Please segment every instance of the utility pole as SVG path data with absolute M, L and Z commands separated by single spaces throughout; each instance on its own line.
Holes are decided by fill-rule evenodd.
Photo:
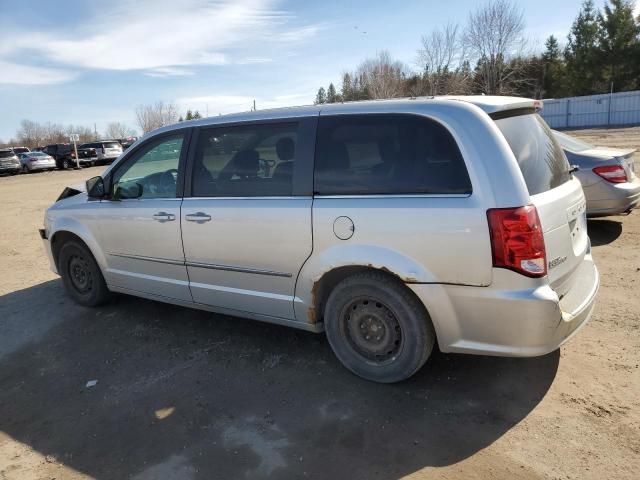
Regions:
M 94 140 L 97 140 L 98 139 L 96 123 L 94 121 Z
M 256 102 L 254 98 L 253 103 L 253 111 L 256 111 Z

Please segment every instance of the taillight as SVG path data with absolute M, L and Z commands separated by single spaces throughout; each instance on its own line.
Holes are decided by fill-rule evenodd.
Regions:
M 541 224 L 535 207 L 531 205 L 521 207 L 511 208 L 489 209 L 487 213 L 490 232 L 494 267 L 510 269 L 530 277 L 544 277 L 547 271 L 545 244 Z
M 619 165 L 611 165 L 609 166 L 594 167 L 592 171 L 607 181 L 613 183 L 623 183 L 628 181 L 627 176 L 625 171 L 623 167 Z

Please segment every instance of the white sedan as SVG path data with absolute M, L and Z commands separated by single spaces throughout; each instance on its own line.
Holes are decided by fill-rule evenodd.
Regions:
M 38 170 L 52 170 L 56 168 L 56 163 L 53 157 L 45 153 L 37 151 L 32 152 L 19 153 L 18 155 L 23 173 L 29 173 Z

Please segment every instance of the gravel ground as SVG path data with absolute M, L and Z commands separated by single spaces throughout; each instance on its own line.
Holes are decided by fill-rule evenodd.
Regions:
M 324 336 L 122 296 L 100 310 L 75 306 L 64 294 L 60 280 L 50 272 L 37 232 L 45 209 L 65 187 L 101 172 L 100 166 L 80 171 L 54 172 L 0 178 L 0 394 L 0 479 L 199 479 L 276 478 L 394 479 L 398 478 L 487 479 L 561 478 L 566 479 L 637 478 L 640 471 L 640 214 L 588 221 L 602 284 L 592 322 L 561 350 L 531 360 L 436 354 L 415 377 L 398 385 L 379 385 L 360 380 L 342 368 L 332 354 Z M 640 128 L 619 130 L 579 131 L 577 135 L 599 144 L 640 147 Z

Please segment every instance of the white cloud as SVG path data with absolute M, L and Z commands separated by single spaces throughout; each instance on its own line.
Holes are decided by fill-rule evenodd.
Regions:
M 72 79 L 77 75 L 75 73 L 59 69 L 28 66 L 4 61 L 0 59 L 0 84 L 11 84 L 34 85 L 63 83 Z
M 155 77 L 187 76 L 194 75 L 194 71 L 183 68 L 177 67 L 156 67 L 144 73 L 148 76 Z
M 174 0 L 116 0 L 108 9 L 96 9 L 93 15 L 78 21 L 79 28 L 71 31 L 31 32 L 22 30 L 19 36 L 5 30 L 0 45 L 0 59 L 13 57 L 26 53 L 32 58 L 44 57 L 47 61 L 76 68 L 120 70 L 141 70 L 152 76 L 188 75 L 190 71 L 179 67 L 233 63 L 256 63 L 268 60 L 260 53 L 269 53 L 269 44 L 285 42 L 293 43 L 302 41 L 316 35 L 320 27 L 316 25 L 292 26 L 293 16 L 276 9 L 277 0 L 186 0 L 178 2 Z M 238 61 L 228 58 L 231 53 L 239 57 Z

